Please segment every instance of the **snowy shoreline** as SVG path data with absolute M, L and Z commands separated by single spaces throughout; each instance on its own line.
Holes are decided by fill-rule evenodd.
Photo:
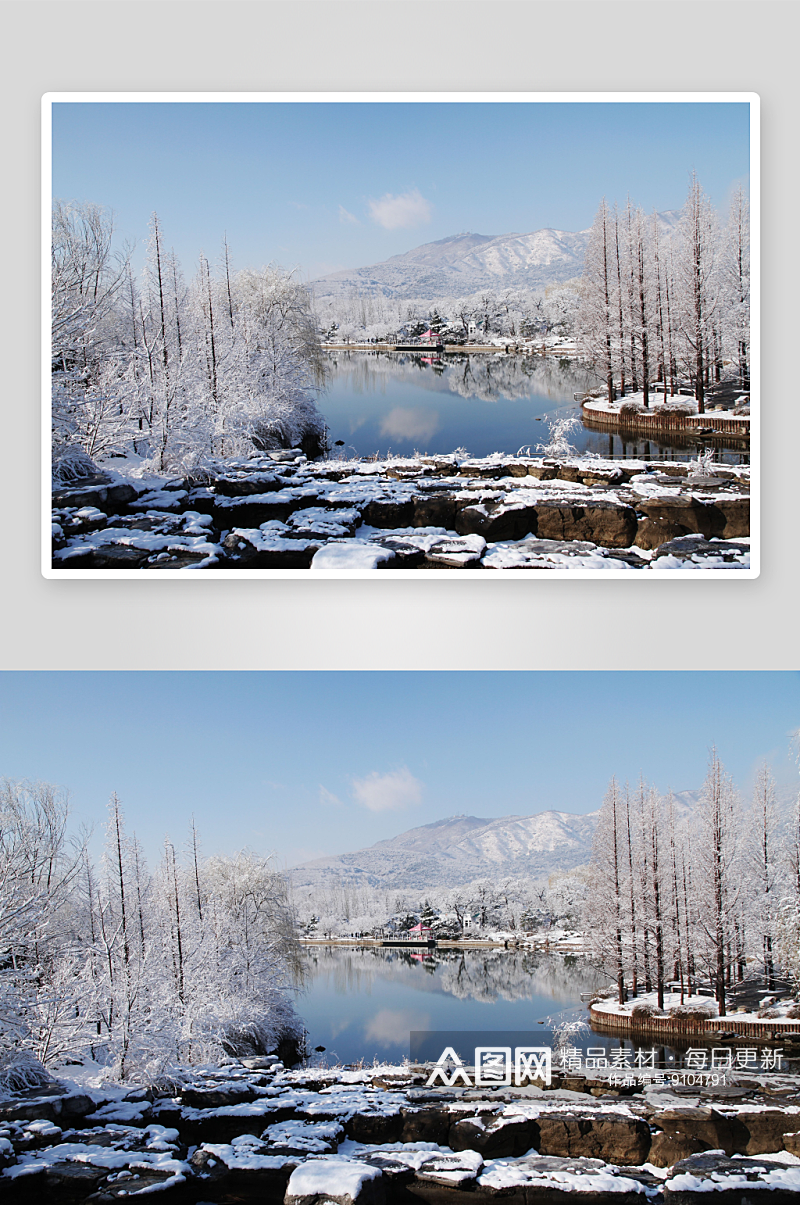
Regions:
M 293 575 L 307 571 L 346 575 L 383 571 L 544 570 L 550 574 L 658 572 L 750 569 L 749 470 L 746 466 L 713 466 L 710 472 L 702 463 L 619 461 L 575 457 L 539 458 L 498 454 L 480 459 L 454 455 L 363 461 L 307 461 L 302 454 L 287 452 L 222 462 L 186 477 L 156 478 L 105 470 L 100 476 L 59 486 L 53 491 L 52 556 L 44 570 L 47 576 L 144 571 L 164 574 L 203 569 L 234 576 L 267 570 Z
M 648 1200 L 655 1203 L 684 1200 L 687 1186 L 697 1192 L 735 1190 L 769 1191 L 771 1203 L 800 1190 L 800 1079 L 787 1075 L 751 1075 L 718 1090 L 659 1085 L 613 1091 L 608 1081 L 558 1073 L 551 1086 L 430 1087 L 430 1067 L 379 1065 L 369 1068 L 287 1069 L 272 1055 L 179 1070 L 170 1089 L 136 1088 L 103 1081 L 103 1069 L 95 1065 L 64 1067 L 62 1082 L 0 1100 L 0 1181 L 3 1198 L 14 1205 L 46 1199 L 52 1205 L 105 1202 L 158 1191 L 180 1204 L 245 1201 L 291 1205 L 332 1200 L 338 1205 L 405 1202 L 414 1197 L 433 1202 L 511 1198 L 523 1205 L 589 1194 L 591 1202 Z
M 759 1016 L 758 1012 L 738 1010 L 719 1017 L 712 999 L 707 994 L 690 996 L 676 992 L 664 992 L 664 1014 L 658 1013 L 656 993 L 650 992 L 633 997 L 621 1005 L 614 999 L 596 1000 L 590 1005 L 589 1012 L 592 1026 L 600 1032 L 658 1036 L 663 1039 L 678 1038 L 688 1035 L 712 1038 L 732 1035 L 757 1041 L 775 1040 L 777 1034 L 800 1034 L 800 1019 L 787 1016 L 787 1006 L 769 1009 L 770 1016 Z M 695 1005 L 697 1016 L 686 1015 Z
M 580 402 L 583 419 L 589 422 L 613 429 L 622 428 L 656 433 L 678 431 L 696 435 L 703 432 L 742 441 L 744 445 L 749 445 L 750 431 L 750 412 L 738 414 L 724 407 L 711 407 L 700 414 L 694 397 L 682 396 L 664 398 L 663 394 L 650 392 L 648 409 L 643 409 L 643 393 L 622 397 L 612 404 L 606 398 L 594 397 L 586 398 Z M 677 402 L 680 409 L 674 408 Z M 679 412 L 684 409 L 690 413 Z

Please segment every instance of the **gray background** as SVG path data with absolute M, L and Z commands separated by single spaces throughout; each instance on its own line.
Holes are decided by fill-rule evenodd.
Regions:
M 4 242 L 2 425 L 2 600 L 0 669 L 71 668 L 797 668 L 799 393 L 794 369 L 798 327 L 798 109 L 795 50 L 798 7 L 795 3 L 658 2 L 462 3 L 451 0 L 263 3 L 37 2 L 0 4 L 6 49 L 3 68 Z M 761 577 L 751 581 L 557 581 L 542 579 L 475 581 L 456 573 L 446 581 L 413 574 L 410 581 L 223 581 L 191 575 L 184 581 L 48 581 L 39 572 L 39 145 L 40 97 L 45 91 L 220 91 L 750 91 L 760 93 L 762 106 L 762 260 L 763 532 Z

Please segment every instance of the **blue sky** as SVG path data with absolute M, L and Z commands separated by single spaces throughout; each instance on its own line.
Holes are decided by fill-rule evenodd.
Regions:
M 165 833 L 181 843 L 194 813 L 206 852 L 230 852 L 248 845 L 289 865 L 318 856 L 360 848 L 416 826 L 461 813 L 485 817 L 533 813 L 550 808 L 581 813 L 599 807 L 610 776 L 636 781 L 641 773 L 663 791 L 700 788 L 705 776 L 709 747 L 715 743 L 725 767 L 746 794 L 762 757 L 768 758 L 779 783 L 799 785 L 789 734 L 800 726 L 800 675 L 795 672 L 171 672 L 7 672 L 0 673 L 0 775 L 52 782 L 70 790 L 75 820 L 97 825 L 99 843 L 108 797 L 115 790 L 149 856 L 156 857 Z
M 715 205 L 724 208 L 733 187 L 749 178 L 749 108 L 740 103 L 200 103 L 60 102 L 53 105 L 53 192 L 59 199 L 92 201 L 114 211 L 119 238 L 135 241 L 140 265 L 151 212 L 158 211 L 166 238 L 191 276 L 201 251 L 214 261 L 225 232 L 237 267 L 259 267 L 270 262 L 299 270 L 304 278 L 378 262 L 416 246 L 463 231 L 486 234 L 525 233 L 549 226 L 571 231 L 589 226 L 602 196 L 623 203 L 628 195 L 646 210 L 681 208 L 692 169 Z

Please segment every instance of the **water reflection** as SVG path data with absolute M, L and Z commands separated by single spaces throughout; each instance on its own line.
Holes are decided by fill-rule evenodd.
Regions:
M 326 386 L 318 402 L 328 424 L 331 442 L 339 438 L 358 455 L 448 453 L 461 446 L 477 457 L 497 451 L 514 454 L 522 447 L 547 443 L 549 419 L 576 409 L 575 397 L 596 384 L 586 368 L 577 362 L 547 357 L 492 353 L 446 355 L 442 357 L 412 353 L 362 352 L 328 352 Z M 615 459 L 685 460 L 698 454 L 696 439 L 672 432 L 664 441 L 584 427 L 571 440 L 577 450 Z M 747 450 L 720 440 L 712 443 L 721 462 L 748 463 Z
M 526 1029 L 581 1009 L 581 998 L 597 986 L 596 974 L 578 957 L 519 951 L 436 949 L 424 952 L 378 947 L 348 949 L 339 947 L 307 947 L 305 954 L 304 988 L 298 995 L 297 1008 L 309 1031 L 311 1048 L 322 1045 L 342 1062 L 376 1058 L 399 1058 L 407 1056 L 410 1030 L 425 1029 Z
M 429 441 L 439 428 L 440 423 L 437 411 L 418 408 L 395 407 L 382 419 L 380 427 L 381 434 L 396 440 Z

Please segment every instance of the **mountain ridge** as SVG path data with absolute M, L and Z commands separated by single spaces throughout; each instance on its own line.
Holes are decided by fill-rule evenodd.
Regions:
M 532 815 L 489 818 L 458 815 L 423 825 L 351 853 L 326 856 L 293 868 L 288 872 L 296 888 L 314 888 L 335 877 L 347 884 L 405 889 L 455 886 L 494 874 L 541 877 L 557 870 L 567 870 L 588 860 L 597 812 L 580 815 L 550 810 Z
M 461 886 L 478 879 L 494 877 L 545 879 L 551 874 L 571 870 L 588 862 L 599 809 L 580 814 L 549 809 L 531 814 L 487 818 L 459 814 L 423 824 L 359 850 L 327 856 L 298 865 L 286 871 L 296 890 L 311 890 L 338 881 L 343 884 L 413 891 Z M 678 823 L 690 819 L 703 795 L 702 789 L 672 792 Z M 780 815 L 787 817 L 796 797 L 796 788 L 779 786 L 775 795 Z M 742 805 L 747 808 L 747 796 L 742 796 Z
M 334 299 L 354 290 L 357 294 L 407 299 L 459 297 L 485 289 L 522 288 L 537 291 L 581 276 L 590 230 L 571 232 L 549 227 L 532 232 L 491 235 L 463 232 L 421 245 L 376 264 L 331 273 L 310 282 L 316 300 Z M 675 229 L 679 216 L 676 210 L 657 214 L 662 233 Z

